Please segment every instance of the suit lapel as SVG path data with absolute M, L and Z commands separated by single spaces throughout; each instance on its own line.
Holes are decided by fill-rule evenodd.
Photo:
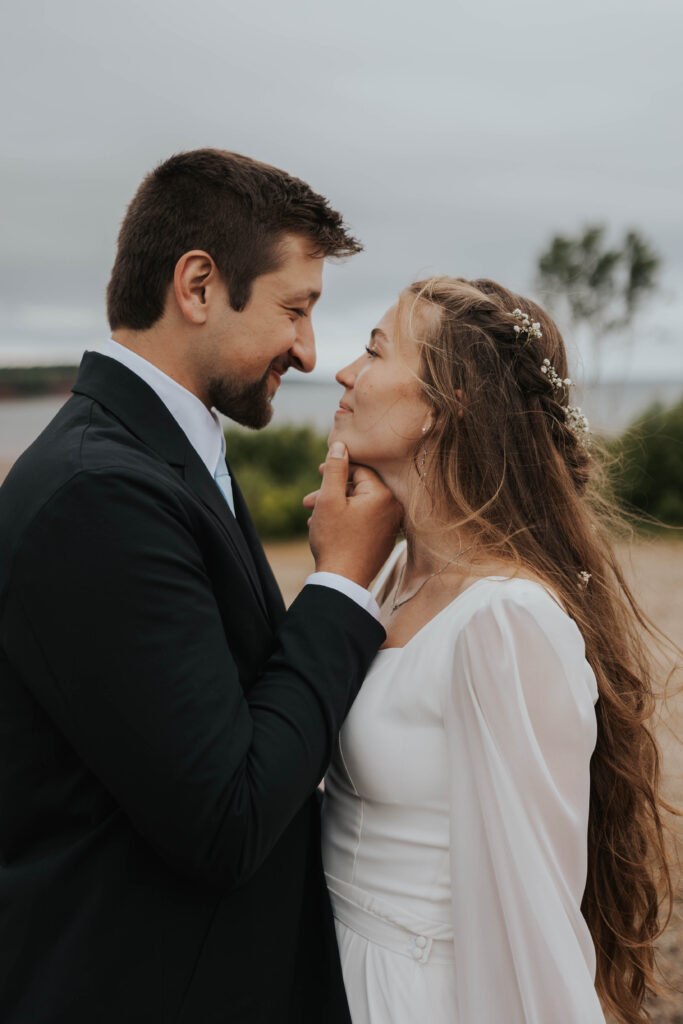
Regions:
M 239 523 L 230 510 L 226 501 L 215 482 L 194 449 L 188 442 L 183 470 L 184 479 L 191 489 L 213 513 L 218 518 L 239 558 L 257 596 L 266 617 L 269 617 L 269 609 L 254 558 Z
M 267 559 L 241 491 L 234 476 L 230 469 L 237 521 L 257 570 L 271 621 L 277 627 L 285 612 L 285 605 L 279 588 Z
M 239 564 L 249 581 L 265 617 L 269 619 L 269 609 L 254 558 L 235 518 L 232 514 L 217 485 L 175 419 L 155 392 L 136 374 L 115 360 L 97 353 L 85 352 L 77 380 L 72 390 L 96 401 L 110 412 L 136 437 L 153 450 L 182 476 L 188 486 L 220 522 L 228 542 Z

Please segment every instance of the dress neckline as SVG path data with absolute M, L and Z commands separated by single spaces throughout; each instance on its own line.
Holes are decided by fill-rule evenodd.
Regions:
M 405 644 L 401 646 L 383 647 L 379 648 L 378 654 L 391 651 L 403 651 L 407 648 L 426 630 L 446 612 L 451 609 L 472 590 L 481 584 L 487 582 L 495 581 L 499 582 L 514 579 L 525 579 L 526 582 L 534 583 L 535 581 L 520 577 L 494 576 L 486 576 L 475 581 L 462 591 L 414 633 Z

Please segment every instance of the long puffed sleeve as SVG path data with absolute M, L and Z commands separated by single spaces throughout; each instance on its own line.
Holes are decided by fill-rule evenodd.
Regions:
M 598 693 L 577 626 L 538 583 L 516 579 L 495 582 L 456 638 L 452 682 L 444 708 L 450 763 L 452 905 L 459 1014 L 461 1024 L 605 1024 L 594 986 L 595 952 L 580 906 L 586 880 L 590 758 L 596 741 L 595 701 Z

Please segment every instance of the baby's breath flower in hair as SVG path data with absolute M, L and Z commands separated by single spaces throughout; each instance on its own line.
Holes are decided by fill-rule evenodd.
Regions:
M 587 448 L 590 443 L 590 428 L 588 420 L 586 416 L 582 411 L 580 407 L 567 407 L 566 412 L 566 417 L 569 428 L 573 431 L 582 447 Z
M 580 408 L 564 405 L 566 421 L 569 428 L 574 434 L 579 444 L 584 450 L 588 449 L 590 442 L 590 430 L 587 418 Z M 531 339 L 542 339 L 542 333 L 540 323 L 531 321 L 529 315 L 517 307 L 511 314 L 518 322 L 513 326 L 513 330 L 519 341 L 525 335 L 523 345 Z M 548 358 L 544 358 L 540 368 L 547 379 L 559 402 L 559 392 L 566 391 L 568 397 L 569 390 L 573 385 L 571 378 L 561 378 Z
M 568 427 L 574 434 L 580 446 L 585 450 L 590 446 L 590 429 L 588 419 L 579 407 L 567 406 L 565 408 L 565 416 Z M 547 357 L 545 358 L 540 368 L 548 380 L 555 393 L 565 389 L 569 390 L 573 383 L 570 378 L 561 379 Z
M 579 582 L 579 586 L 581 590 L 586 590 L 590 581 L 592 577 L 592 574 L 586 571 L 582 571 L 578 573 Z
M 572 386 L 572 382 L 570 378 L 561 379 L 555 369 L 551 364 L 549 359 L 545 358 L 540 368 L 542 373 L 546 376 L 554 391 L 557 391 Z
M 521 335 L 526 335 L 526 342 L 533 338 L 541 339 L 542 337 L 540 322 L 531 322 L 528 314 L 517 308 L 510 314 L 519 322 L 512 328 L 519 339 Z

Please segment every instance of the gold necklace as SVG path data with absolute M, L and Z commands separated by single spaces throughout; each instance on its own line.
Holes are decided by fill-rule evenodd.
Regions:
M 391 614 L 406 603 L 414 598 L 429 581 L 442 573 L 447 567 L 460 559 L 465 554 L 475 546 L 471 545 L 462 551 L 454 558 L 449 560 L 438 570 L 426 577 L 413 593 L 399 601 L 392 602 Z M 400 576 L 396 587 L 395 594 L 397 595 L 400 589 L 403 579 L 407 562 L 407 559 L 402 568 Z

